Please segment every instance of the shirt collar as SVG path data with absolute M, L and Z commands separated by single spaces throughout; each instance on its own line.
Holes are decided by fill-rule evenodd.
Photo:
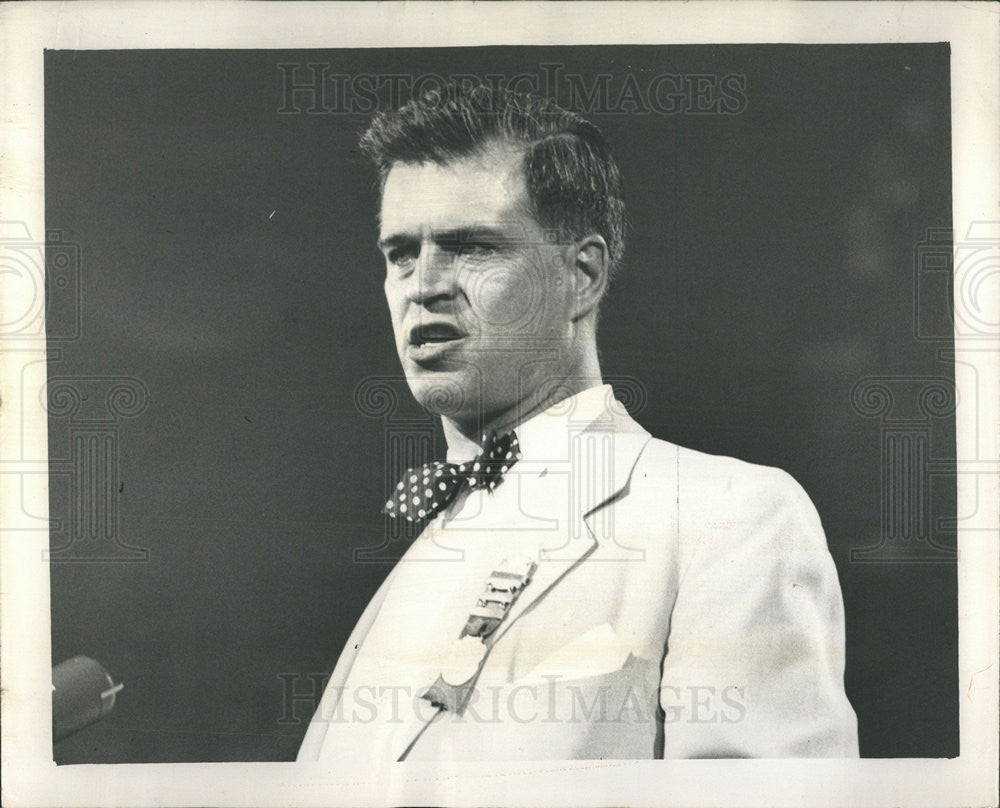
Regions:
M 523 461 L 530 463 L 551 463 L 566 462 L 570 460 L 571 436 L 578 433 L 600 417 L 606 419 L 626 413 L 624 406 L 616 400 L 611 385 L 604 384 L 589 388 L 567 398 L 563 399 L 514 428 L 518 441 Z M 461 438 L 449 445 L 447 456 L 449 462 L 456 463 L 464 462 L 477 455 L 481 448 L 469 439 Z

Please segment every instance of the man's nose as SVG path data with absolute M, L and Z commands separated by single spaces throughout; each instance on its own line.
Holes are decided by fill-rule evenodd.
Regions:
M 453 296 L 455 281 L 455 256 L 453 252 L 445 250 L 434 244 L 423 244 L 414 271 L 409 278 L 406 291 L 408 297 L 414 302 L 423 304 L 437 298 L 447 298 Z

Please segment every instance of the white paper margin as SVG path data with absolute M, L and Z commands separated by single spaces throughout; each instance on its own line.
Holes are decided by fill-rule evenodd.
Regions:
M 49 587 L 44 522 L 48 515 L 46 421 L 41 399 L 46 377 L 44 340 L 0 341 L 0 567 L 4 805 L 348 805 L 411 804 L 757 806 L 976 806 L 997 804 L 998 515 L 1000 502 L 998 431 L 1000 339 L 970 340 L 956 339 L 958 469 L 961 756 L 956 759 L 837 760 L 583 761 L 524 764 L 465 764 L 431 772 L 400 763 L 390 783 L 357 782 L 351 773 L 320 764 L 273 763 L 131 764 L 56 767 L 51 761 Z M 9 3 L 0 7 L 0 106 L 0 220 L 25 222 L 32 234 L 44 234 L 43 165 L 43 49 L 246 48 L 317 48 L 463 45 L 950 42 L 952 50 L 953 216 L 956 244 L 975 222 L 985 237 L 999 243 L 1000 6 L 992 3 L 884 2 L 496 3 L 262 3 L 184 2 Z M 27 305 L 23 290 L 0 278 L 0 322 L 7 323 Z M 955 275 L 956 320 L 968 314 L 968 280 Z M 980 318 L 997 324 L 1000 300 L 978 300 Z

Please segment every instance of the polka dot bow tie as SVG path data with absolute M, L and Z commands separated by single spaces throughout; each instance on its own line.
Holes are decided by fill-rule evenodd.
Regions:
M 384 507 L 382 512 L 394 518 L 401 517 L 411 522 L 426 522 L 436 517 L 458 495 L 466 481 L 471 489 L 484 488 L 491 492 L 500 482 L 502 477 L 521 457 L 518 441 L 515 432 L 509 432 L 502 436 L 483 436 L 483 448 L 480 454 L 472 460 L 461 464 L 452 464 L 437 460 L 419 467 L 408 469 Z

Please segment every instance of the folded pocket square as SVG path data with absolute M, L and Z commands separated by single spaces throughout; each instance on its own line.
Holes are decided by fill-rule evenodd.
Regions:
M 557 677 L 561 679 L 579 679 L 607 674 L 620 670 L 625 664 L 631 652 L 631 643 L 625 638 L 616 633 L 610 624 L 606 622 L 583 633 L 557 649 L 531 668 L 529 672 L 517 681 L 544 680 L 548 677 Z

